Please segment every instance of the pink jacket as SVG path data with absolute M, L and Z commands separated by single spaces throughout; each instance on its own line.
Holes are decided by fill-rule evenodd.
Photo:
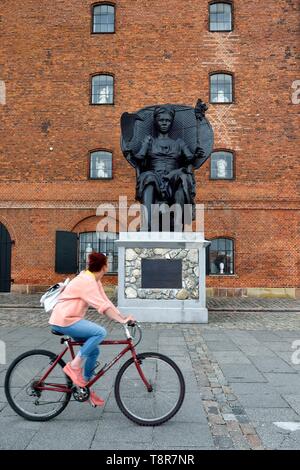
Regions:
M 60 296 L 58 302 L 55 306 L 50 317 L 49 322 L 51 325 L 55 325 L 63 327 L 71 325 L 84 318 L 89 305 L 93 307 L 101 313 L 103 313 L 110 307 L 115 311 L 120 314 L 118 310 L 108 298 L 105 293 L 101 282 L 96 280 L 94 277 L 82 270 L 79 275 L 72 279 Z

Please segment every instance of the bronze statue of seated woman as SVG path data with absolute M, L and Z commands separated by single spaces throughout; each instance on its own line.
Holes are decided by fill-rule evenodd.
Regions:
M 193 213 L 195 193 L 195 186 L 194 169 L 202 165 L 209 156 L 211 149 L 209 144 L 209 153 L 202 148 L 199 141 L 199 130 L 197 130 L 197 116 L 194 109 L 195 123 L 186 134 L 190 143 L 183 140 L 178 129 L 185 130 L 183 112 L 187 113 L 191 108 L 177 106 L 178 110 L 173 105 L 164 105 L 151 108 L 145 108 L 135 115 L 124 114 L 121 121 L 122 129 L 122 139 L 121 144 L 124 155 L 131 165 L 137 169 L 136 180 L 136 199 L 142 203 L 146 222 L 144 229 L 151 230 L 151 205 L 163 203 L 170 207 L 177 203 L 182 210 L 175 211 L 171 229 L 182 230 L 184 205 L 191 208 L 190 218 L 193 219 Z M 199 119 L 203 120 L 206 106 L 201 102 Z M 175 115 L 182 112 L 181 119 L 177 119 L 175 129 L 173 129 Z M 148 125 L 150 111 L 151 113 L 152 127 Z

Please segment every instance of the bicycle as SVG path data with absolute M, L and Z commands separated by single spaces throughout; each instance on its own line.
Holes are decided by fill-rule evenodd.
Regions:
M 107 364 L 105 364 L 83 388 L 75 386 L 70 379 L 63 371 L 65 364 L 62 358 L 69 350 L 72 358 L 75 358 L 74 347 L 82 345 L 84 341 L 77 341 L 52 329 L 52 333 L 62 337 L 60 343 L 67 347 L 58 355 L 50 351 L 44 350 L 33 350 L 23 353 L 12 362 L 6 374 L 5 381 L 5 392 L 8 402 L 15 412 L 24 418 L 31 421 L 48 421 L 59 415 L 68 405 L 72 396 L 74 400 L 81 403 L 87 401 L 90 395 L 90 388 L 117 362 L 127 353 L 131 353 L 132 357 L 125 362 L 118 371 L 114 385 L 114 391 L 117 404 L 123 414 L 132 421 L 143 426 L 158 426 L 172 418 L 181 408 L 185 394 L 185 382 L 181 371 L 174 361 L 165 355 L 154 352 L 146 352 L 137 354 L 135 349 L 142 339 L 142 331 L 138 322 L 134 324 L 129 324 L 124 325 L 126 340 L 104 340 L 100 346 L 115 345 L 123 345 L 124 349 Z M 134 343 L 136 331 L 140 332 L 138 341 Z

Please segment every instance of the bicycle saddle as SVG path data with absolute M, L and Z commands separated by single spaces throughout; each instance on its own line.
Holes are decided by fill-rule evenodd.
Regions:
M 51 333 L 55 335 L 62 336 L 64 336 L 64 334 L 59 332 L 54 329 L 51 329 Z

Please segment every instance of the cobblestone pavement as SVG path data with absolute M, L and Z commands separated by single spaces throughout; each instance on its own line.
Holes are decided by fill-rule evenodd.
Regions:
M 6 403 L 3 386 L 5 373 L 9 363 L 18 355 L 27 350 L 40 347 L 58 352 L 61 348 L 58 338 L 50 335 L 47 326 L 48 317 L 40 309 L 0 308 L 0 339 L 5 340 L 7 351 L 7 365 L 0 366 L 0 449 L 144 449 L 148 450 L 165 449 L 300 449 L 300 429 L 292 431 L 289 423 L 300 423 L 300 364 L 293 364 L 292 357 L 300 359 L 292 345 L 297 341 L 300 350 L 300 312 L 225 312 L 215 311 L 210 313 L 208 325 L 168 324 L 143 324 L 144 338 L 137 351 L 155 350 L 168 355 L 174 359 L 184 373 L 187 391 L 182 409 L 172 420 L 159 427 L 142 428 L 131 422 L 120 412 L 114 399 L 113 384 L 119 365 L 114 366 L 112 371 L 95 389 L 107 400 L 104 409 L 93 409 L 87 404 L 70 403 L 64 412 L 49 423 L 28 422 L 15 414 Z M 122 332 L 122 326 L 105 320 L 110 337 L 117 338 Z M 106 362 L 118 348 L 113 346 L 109 348 L 102 347 L 101 362 Z M 95 311 L 88 313 L 90 319 L 104 321 Z
M 207 298 L 207 308 L 212 311 L 273 311 L 296 311 L 300 312 L 300 300 L 296 299 L 282 298 L 262 298 L 240 297 L 235 298 L 225 297 L 216 297 L 212 298 Z M 0 293 L 0 308 L 5 307 L 16 306 L 38 308 L 40 304 L 39 301 L 41 294 L 27 294 L 7 293 L 9 294 Z M 112 301 L 116 301 L 116 295 L 111 287 L 108 293 Z

